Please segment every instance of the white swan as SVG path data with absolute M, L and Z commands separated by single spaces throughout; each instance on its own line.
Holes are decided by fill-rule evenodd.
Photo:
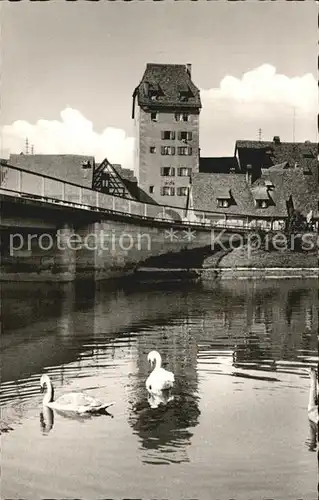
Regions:
M 310 368 L 309 372 L 310 380 L 310 389 L 309 393 L 308 410 L 308 417 L 310 421 L 316 423 L 314 424 L 318 424 L 318 401 L 317 380 L 317 376 L 316 372 L 314 368 Z
M 175 379 L 173 373 L 168 371 L 161 367 L 161 362 L 162 362 L 160 354 L 156 351 L 151 351 L 148 355 L 148 360 L 151 364 L 155 363 L 154 369 L 147 379 L 146 382 L 146 387 L 149 392 L 154 394 L 158 393 L 159 395 L 164 390 L 172 388 L 174 384 Z
M 46 392 L 43 399 L 43 406 L 58 410 L 82 414 L 89 413 L 89 414 L 101 412 L 114 404 L 114 402 L 106 404 L 104 404 L 100 401 L 92 397 L 80 392 L 69 393 L 61 396 L 56 400 L 54 402 L 54 389 L 51 381 L 48 375 L 44 374 L 41 378 L 40 383 L 41 389 L 44 391 L 46 387 Z

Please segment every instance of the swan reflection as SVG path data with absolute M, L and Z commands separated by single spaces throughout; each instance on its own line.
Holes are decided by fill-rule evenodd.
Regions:
M 317 449 L 317 439 L 318 431 L 317 424 L 312 421 L 309 418 L 309 436 L 307 440 L 306 439 L 306 444 L 310 452 L 311 451 L 316 451 Z
M 53 428 L 54 422 L 54 413 L 52 409 L 48 407 L 44 406 L 41 412 L 40 413 L 40 426 L 43 435 L 47 435 L 51 430 Z
M 161 391 L 161 393 L 156 393 L 156 394 L 149 392 L 148 393 L 148 397 L 147 397 L 150 407 L 154 409 L 159 407 L 161 405 L 166 405 L 170 402 L 174 400 L 174 396 L 171 393 L 171 391 Z
M 55 409 L 54 411 L 47 406 L 43 406 L 42 410 L 39 417 L 40 419 L 40 427 L 43 435 L 48 435 L 52 429 L 54 425 L 55 420 L 54 413 L 66 419 L 72 420 L 82 424 L 89 420 L 93 418 L 93 414 L 79 414 L 75 412 L 64 411 Z M 102 413 L 98 414 L 94 414 L 94 418 L 105 416 L 113 418 L 115 417 L 105 409 Z

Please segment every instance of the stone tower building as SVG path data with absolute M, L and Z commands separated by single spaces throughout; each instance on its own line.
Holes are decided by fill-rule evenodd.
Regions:
M 136 132 L 135 170 L 140 188 L 142 189 L 158 203 L 173 206 L 186 206 L 191 174 L 199 171 L 199 115 L 201 107 L 200 92 L 191 80 L 191 65 L 159 64 L 147 64 L 142 80 L 133 92 L 133 102 L 132 117 L 135 121 Z

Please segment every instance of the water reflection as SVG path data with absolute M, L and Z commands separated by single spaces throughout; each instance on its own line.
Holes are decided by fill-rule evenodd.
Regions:
M 155 393 L 148 392 L 148 402 L 151 408 L 157 408 L 161 405 L 166 405 L 170 402 L 174 400 L 174 397 L 171 390 L 164 390 L 159 393 L 153 394 Z
M 161 404 L 151 408 L 146 398 L 133 406 L 129 420 L 130 424 L 139 437 L 141 446 L 144 451 L 142 458 L 143 463 L 180 463 L 189 461 L 186 448 L 190 443 L 193 435 L 192 428 L 198 424 L 198 418 L 200 414 L 198 406 L 198 398 L 185 394 L 181 394 L 173 396 L 165 405 Z
M 196 335 L 192 331 L 192 323 L 185 319 L 177 321 L 172 325 L 165 325 L 157 326 L 156 333 L 151 330 L 136 339 L 137 349 L 136 370 L 130 390 L 130 411 L 129 422 L 135 433 L 139 436 L 140 446 L 143 451 L 142 459 L 144 463 L 161 463 L 184 462 L 189 461 L 186 448 L 190 445 L 194 427 L 198 425 L 198 418 L 200 414 L 199 405 L 197 365 L 197 344 Z M 161 354 L 163 368 L 173 372 L 175 377 L 175 383 L 173 389 L 164 392 L 157 397 L 148 393 L 145 386 L 145 382 L 149 374 L 147 354 L 154 349 L 158 350 Z
M 51 430 L 53 428 L 54 422 L 54 413 L 52 409 L 46 406 L 42 406 L 44 407 L 40 413 L 40 427 L 43 435 L 47 435 Z
M 235 345 L 233 355 L 233 366 L 247 369 L 267 370 L 276 371 L 276 362 L 273 358 L 269 337 L 264 337 L 262 340 L 258 335 L 253 332 L 249 332 L 243 336 L 241 343 Z
M 309 420 L 309 436 L 307 440 L 306 441 L 306 446 L 308 447 L 309 451 L 316 451 L 317 449 L 318 442 L 317 438 L 318 432 L 318 425 L 315 423 Z
M 48 435 L 52 429 L 54 425 L 55 421 L 54 415 L 55 413 L 60 416 L 66 419 L 72 420 L 82 424 L 94 418 L 102 417 L 103 416 L 107 417 L 114 418 L 114 415 L 105 410 L 102 412 L 94 414 L 94 416 L 89 414 L 79 414 L 75 412 L 69 412 L 55 409 L 53 410 L 47 406 L 43 406 L 42 410 L 39 415 L 40 421 L 40 428 L 43 435 Z
M 171 468 L 172 491 L 164 497 L 185 498 L 184 478 L 190 474 L 190 496 L 204 498 L 213 482 L 217 497 L 231 496 L 242 487 L 247 478 L 252 499 L 272 495 L 279 498 L 305 497 L 304 488 L 314 476 L 311 451 L 316 450 L 316 426 L 309 423 L 308 450 L 304 445 L 308 430 L 307 416 L 308 384 L 304 376 L 304 368 L 317 364 L 318 281 L 289 281 L 274 282 L 215 282 L 180 288 L 156 287 L 110 290 L 107 283 L 97 290 L 75 285 L 53 285 L 40 291 L 39 285 L 23 284 L 15 296 L 11 284 L 2 284 L 2 293 L 6 300 L 2 348 L 2 389 L 0 402 L 7 428 L 14 431 L 5 435 L 6 498 L 21 498 L 27 485 L 30 498 L 49 498 L 52 494 L 51 471 L 55 469 L 60 488 L 59 495 L 73 498 L 94 496 L 105 497 L 105 470 L 110 471 L 110 489 L 108 496 L 123 498 L 127 492 L 120 489 L 122 484 L 130 484 L 135 497 L 164 496 L 156 483 L 158 468 L 148 467 L 149 475 L 144 474 L 143 464 L 182 464 Z M 93 390 L 100 399 L 105 392 L 117 403 L 111 425 L 104 425 L 102 417 L 86 419 L 43 410 L 38 388 L 40 375 L 49 371 L 58 390 Z M 147 393 L 145 382 L 149 374 L 147 355 L 154 348 L 162 354 L 163 366 L 174 373 L 176 382 L 171 393 L 154 400 Z M 138 493 L 134 488 L 136 477 L 140 477 Z M 252 478 L 251 459 L 257 464 Z M 42 434 L 51 436 L 43 443 Z M 231 481 L 231 490 L 224 491 Z M 236 419 L 230 407 L 236 410 Z M 64 460 L 61 466 L 61 448 Z M 45 453 L 50 465 L 43 458 Z

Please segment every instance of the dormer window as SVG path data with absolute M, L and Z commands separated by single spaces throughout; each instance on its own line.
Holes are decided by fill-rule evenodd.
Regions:
M 231 204 L 232 197 L 229 189 L 220 189 L 217 195 L 217 204 L 218 208 L 228 208 Z
M 257 208 L 263 208 L 261 209 L 267 208 L 270 204 L 274 204 L 273 203 L 269 196 L 268 192 L 268 188 L 264 186 L 259 186 L 253 190 L 253 196 L 256 209 Z
M 224 199 L 220 198 L 218 199 L 217 200 L 217 204 L 218 208 L 228 208 L 230 204 L 230 200 L 228 199 Z
M 187 102 L 189 98 L 189 97 L 188 93 L 184 92 L 180 92 L 179 95 L 179 97 L 180 101 Z
M 193 93 L 191 91 L 188 85 L 185 84 L 179 88 L 179 100 L 185 102 L 191 97 L 193 97 Z
M 87 161 L 83 161 L 82 164 L 82 168 L 83 170 L 92 168 L 91 165 L 90 161 L 88 159 Z
M 256 208 L 264 209 L 268 207 L 268 201 L 266 200 L 255 200 L 256 206 Z
M 147 97 L 151 99 L 152 101 L 156 101 L 161 94 L 162 93 L 160 88 L 158 84 L 154 83 L 146 82 L 144 82 L 144 91 Z

